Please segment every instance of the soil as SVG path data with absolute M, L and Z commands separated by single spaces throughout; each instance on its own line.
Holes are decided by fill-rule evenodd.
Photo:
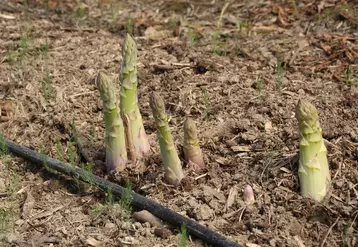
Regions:
M 192 219 L 245 246 L 300 246 L 358 246 L 358 2 L 342 0 L 314 1 L 300 0 L 292 1 L 264 0 L 227 2 L 221 1 L 70 1 L 24 1 L 8 0 L 0 4 L 0 97 L 1 101 L 0 130 L 6 138 L 55 158 L 80 165 L 82 161 L 76 149 L 71 124 L 75 124 L 79 136 L 85 141 L 84 150 L 93 166 L 91 172 L 123 185 L 124 179 L 129 179 L 134 190 Z M 188 239 L 177 229 L 171 228 L 170 233 L 159 237 L 150 224 L 136 221 L 122 204 L 112 204 L 110 192 L 104 193 L 89 185 L 49 171 L 45 168 L 4 153 L 0 160 L 0 232 L 3 246 L 209 246 L 190 235 Z M 138 49 L 139 102 L 144 124 L 152 149 L 140 164 L 129 164 L 125 173 L 108 176 L 104 168 L 104 125 L 101 100 L 93 79 L 100 70 L 112 76 L 118 76 L 122 59 L 122 45 L 127 31 L 134 35 Z M 327 148 L 332 178 L 331 192 L 321 204 L 301 196 L 297 173 L 298 161 L 298 128 L 294 113 L 299 98 L 305 98 L 317 107 Z M 152 115 L 148 97 L 153 90 L 159 92 L 165 100 L 171 130 L 182 161 L 183 123 L 187 115 L 197 123 L 201 147 L 205 156 L 206 168 L 200 172 L 192 171 L 182 162 L 189 186 L 174 188 L 166 184 Z M 255 195 L 255 204 L 245 205 L 242 192 L 247 184 L 252 185 Z

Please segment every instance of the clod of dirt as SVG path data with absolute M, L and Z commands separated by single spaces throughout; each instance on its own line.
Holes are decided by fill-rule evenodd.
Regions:
M 208 206 L 209 205 L 203 204 L 195 210 L 195 216 L 197 220 L 207 220 L 211 219 L 214 215 L 214 214 L 213 210 Z
M 203 138 L 213 138 L 217 136 L 219 136 L 223 137 L 228 136 L 232 133 L 236 126 L 235 120 L 231 119 L 229 119 L 224 122 L 202 133 L 201 136 Z
M 115 229 L 116 227 L 117 226 L 113 223 L 109 221 L 107 221 L 105 225 L 105 228 L 108 229 Z
M 154 229 L 154 234 L 159 237 L 164 238 L 168 238 L 171 234 L 170 230 L 164 227 L 158 227 Z
M 210 201 L 214 198 L 218 199 L 221 202 L 225 202 L 226 200 L 225 196 L 224 195 L 213 188 L 209 186 L 205 185 L 201 185 L 202 189 L 203 197 L 204 197 L 206 201 Z

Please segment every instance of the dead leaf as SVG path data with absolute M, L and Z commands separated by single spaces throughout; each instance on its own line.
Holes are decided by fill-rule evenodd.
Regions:
M 146 38 L 154 40 L 161 40 L 170 37 L 170 32 L 169 32 L 166 30 L 161 30 L 159 31 L 154 28 L 155 27 L 150 26 L 145 30 L 144 35 Z
M 284 29 L 274 24 L 266 26 L 260 25 L 255 26 L 251 29 L 254 31 L 275 31 L 284 32 Z
M 346 19 L 350 22 L 354 24 L 358 24 L 358 18 L 356 18 L 347 10 L 343 10 L 339 12 L 340 16 L 341 16 Z
M 264 126 L 265 131 L 269 132 L 270 131 L 272 130 L 272 123 L 273 122 L 269 121 L 265 123 Z
M 294 238 L 298 246 L 299 247 L 305 247 L 305 246 L 302 241 L 299 237 L 300 236 L 295 235 L 297 236 L 294 236 Z
M 250 146 L 242 146 L 236 145 L 238 146 L 233 146 L 231 147 L 232 151 L 237 152 L 248 152 L 252 149 L 251 148 Z
M 32 217 L 31 216 L 31 220 L 33 220 L 43 218 L 50 216 L 56 212 L 56 211 L 60 210 L 66 206 L 59 206 L 51 210 L 43 212 L 37 214 Z
M 297 42 L 298 44 L 299 50 L 301 50 L 309 46 L 309 44 L 307 40 L 305 39 L 301 39 Z
M 328 45 L 322 42 L 320 42 L 320 45 L 323 50 L 328 54 L 332 54 L 331 47 Z
M 22 207 L 22 211 L 21 215 L 23 219 L 24 219 L 28 218 L 31 213 L 32 210 L 35 204 L 35 200 L 31 193 L 28 191 L 26 191 L 26 198 L 24 202 Z
M 103 247 L 105 246 L 103 242 L 102 244 L 102 242 L 97 240 L 92 237 L 90 237 L 86 239 L 86 243 L 94 247 Z
M 229 192 L 229 193 L 226 204 L 226 208 L 230 208 L 233 204 L 235 201 L 236 196 L 238 193 L 238 191 L 236 187 L 232 187 Z

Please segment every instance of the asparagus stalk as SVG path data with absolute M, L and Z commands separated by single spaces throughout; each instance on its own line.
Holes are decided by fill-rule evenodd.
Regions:
M 296 109 L 296 118 L 298 122 L 300 135 L 299 142 L 300 153 L 299 160 L 299 168 L 298 173 L 300 181 L 301 192 L 302 196 L 310 197 L 319 202 L 323 200 L 328 191 L 331 178 L 327 156 L 327 152 L 322 135 L 322 131 L 317 110 L 311 103 L 305 100 L 299 100 Z
M 123 50 L 123 58 L 120 76 L 121 85 L 120 96 L 120 106 L 125 128 L 127 146 L 129 155 L 132 160 L 139 158 L 143 153 L 147 153 L 150 149 L 149 142 L 144 127 L 141 114 L 139 108 L 138 103 L 137 88 L 138 84 L 137 77 L 137 69 L 136 65 L 137 61 L 137 49 L 136 44 L 132 37 L 127 33 Z
M 152 92 L 150 99 L 150 106 L 152 110 L 156 125 L 158 138 L 159 140 L 161 154 L 165 171 L 165 177 L 168 183 L 175 185 L 179 185 L 184 176 L 182 169 L 181 162 L 178 155 L 168 123 L 168 119 L 165 110 L 165 106 L 162 97 L 158 93 Z
M 253 190 L 251 186 L 250 185 L 246 185 L 244 189 L 244 199 L 245 203 L 249 204 L 253 204 L 255 203 L 255 199 Z
M 102 99 L 103 103 L 103 108 L 105 125 L 106 133 L 105 139 L 106 147 L 106 158 L 105 165 L 106 163 L 107 173 L 115 169 L 122 170 L 124 169 L 127 161 L 127 154 L 123 122 L 121 118 L 120 111 L 115 93 L 113 82 L 107 75 L 100 71 L 96 79 L 96 83 Z
M 199 143 L 197 135 L 197 130 L 194 121 L 189 118 L 189 117 L 185 120 L 184 125 L 184 157 L 189 166 L 195 170 L 199 170 L 206 167 L 205 166 L 205 165 L 201 149 Z

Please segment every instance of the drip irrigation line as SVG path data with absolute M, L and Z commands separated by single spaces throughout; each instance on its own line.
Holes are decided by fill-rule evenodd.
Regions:
M 215 247 L 244 247 L 244 246 L 227 239 L 218 233 L 186 217 L 179 214 L 152 200 L 132 191 L 131 194 L 132 198 L 131 205 L 136 208 L 149 211 L 151 213 L 164 221 L 169 223 L 174 226 L 179 227 L 183 224 L 186 226 L 188 233 L 198 238 Z M 93 174 L 90 175 L 80 168 L 67 163 L 65 163 L 20 145 L 8 140 L 4 139 L 2 144 L 5 144 L 8 151 L 33 163 L 42 165 L 51 170 L 52 169 L 63 174 L 76 178 L 88 183 L 89 182 L 94 185 L 105 191 L 111 190 L 113 195 L 120 198 L 126 193 L 126 189 L 119 185 L 111 182 Z

